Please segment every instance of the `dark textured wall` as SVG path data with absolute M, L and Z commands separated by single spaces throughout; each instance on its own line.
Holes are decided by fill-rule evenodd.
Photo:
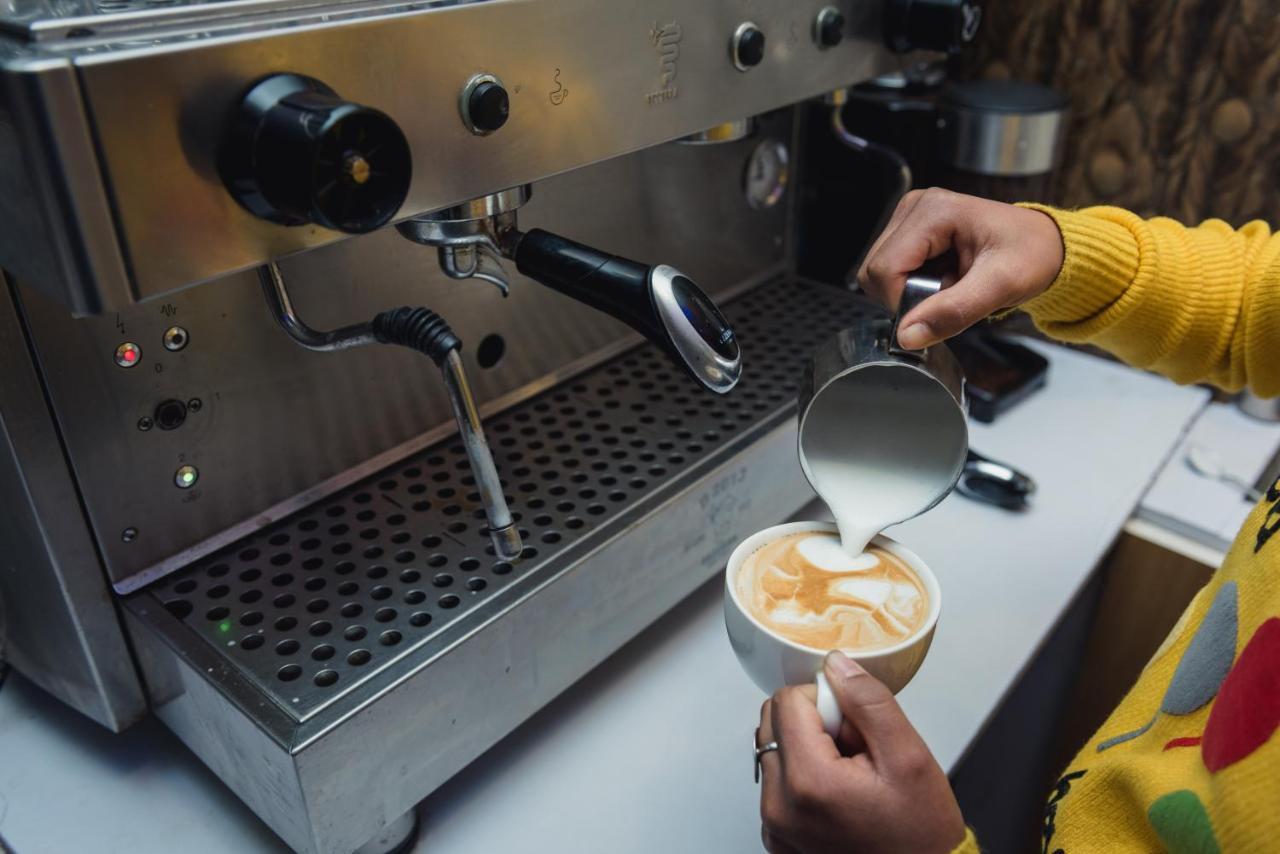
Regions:
M 1280 0 L 987 0 L 984 29 L 966 63 L 969 77 L 1014 77 L 1052 85 L 1070 96 L 1073 112 L 1063 167 L 1046 200 L 1068 206 L 1115 203 L 1148 216 L 1162 214 L 1190 223 L 1217 216 L 1237 225 L 1258 217 L 1280 227 Z

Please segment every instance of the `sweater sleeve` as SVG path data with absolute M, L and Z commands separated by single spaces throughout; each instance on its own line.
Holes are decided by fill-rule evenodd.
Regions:
M 1280 243 L 1280 235 L 1258 220 L 1236 230 L 1220 220 L 1209 220 L 1192 229 L 1167 218 L 1144 219 L 1115 207 L 1099 207 L 1068 211 L 1028 204 L 1054 219 L 1063 237 L 1064 264 L 1051 288 L 1022 306 L 1046 334 L 1072 343 L 1090 343 L 1106 349 L 1133 366 L 1159 372 L 1180 383 L 1209 382 L 1233 392 L 1247 386 L 1262 397 L 1280 396 Z
M 978 844 L 975 836 L 971 828 L 966 827 L 966 832 L 964 838 L 949 854 L 982 854 L 981 850 Z

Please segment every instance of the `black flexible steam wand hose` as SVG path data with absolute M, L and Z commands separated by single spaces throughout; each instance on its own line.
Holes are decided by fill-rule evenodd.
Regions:
M 301 320 L 293 307 L 282 274 L 274 262 L 259 268 L 259 277 L 269 309 L 277 322 L 294 341 L 308 349 L 321 352 L 332 352 L 375 343 L 395 344 L 410 348 L 431 358 L 441 370 L 451 406 L 485 509 L 491 538 L 497 555 L 505 560 L 517 557 L 522 549 L 522 542 L 507 504 L 458 351 L 462 344 L 443 318 L 426 307 L 402 307 L 381 312 L 368 323 L 356 324 L 329 331 L 315 330 Z

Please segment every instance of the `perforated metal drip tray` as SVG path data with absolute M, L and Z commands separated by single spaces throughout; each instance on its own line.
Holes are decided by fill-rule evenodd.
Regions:
M 296 719 L 303 719 L 405 655 L 428 659 L 455 637 L 459 621 L 490 619 L 515 589 L 537 583 L 608 540 L 619 529 L 794 413 L 796 391 L 811 348 L 868 309 L 844 290 L 785 279 L 760 286 L 724 306 L 743 348 L 744 375 L 737 389 L 723 397 L 703 390 L 653 346 L 643 345 L 487 420 L 486 431 L 526 548 L 513 562 L 494 559 L 479 497 L 462 446 L 450 440 L 431 447 L 166 578 L 137 595 L 155 598 Z

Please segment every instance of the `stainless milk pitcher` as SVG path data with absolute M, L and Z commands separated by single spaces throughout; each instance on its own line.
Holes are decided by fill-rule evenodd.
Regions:
M 964 376 L 959 362 L 943 343 L 921 350 L 908 350 L 897 345 L 897 321 L 942 286 L 942 280 L 927 266 L 908 277 L 896 316 L 866 316 L 826 341 L 815 351 L 803 377 L 799 398 L 799 457 L 804 474 L 840 520 L 841 508 L 864 501 L 882 527 L 909 519 L 933 507 L 952 490 L 964 469 L 968 447 Z

